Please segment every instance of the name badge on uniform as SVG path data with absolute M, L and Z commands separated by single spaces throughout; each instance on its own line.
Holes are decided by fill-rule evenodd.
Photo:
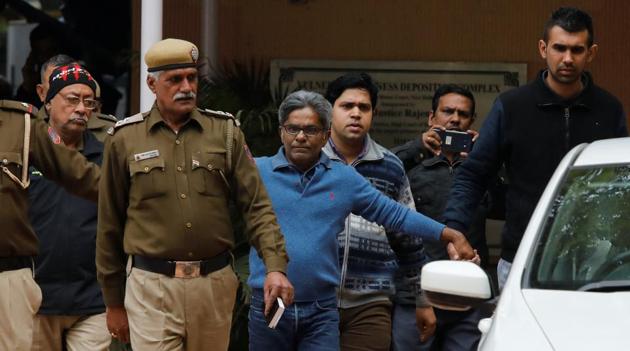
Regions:
M 139 153 L 134 155 L 134 159 L 136 162 L 152 158 L 158 157 L 159 155 L 159 150 L 155 149 L 157 150 L 146 151 L 148 152 Z

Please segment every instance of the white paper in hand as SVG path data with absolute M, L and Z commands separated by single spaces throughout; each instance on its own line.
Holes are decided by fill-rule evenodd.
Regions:
M 268 324 L 268 328 L 275 329 L 277 325 L 285 310 L 285 306 L 281 298 L 277 297 L 271 309 L 265 318 Z

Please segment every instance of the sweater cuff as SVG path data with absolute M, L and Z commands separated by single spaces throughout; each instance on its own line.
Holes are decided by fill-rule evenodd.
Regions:
M 430 233 L 432 233 L 433 239 L 437 242 L 441 241 L 441 236 L 443 231 L 446 227 L 447 226 L 443 224 L 438 222 L 434 222 L 431 227 Z

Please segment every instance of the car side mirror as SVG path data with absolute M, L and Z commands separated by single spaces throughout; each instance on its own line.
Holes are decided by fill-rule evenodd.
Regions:
M 445 260 L 431 262 L 425 265 L 422 270 L 421 281 L 421 285 L 426 299 L 433 306 L 441 309 L 459 311 L 465 311 L 478 306 L 492 298 L 492 293 L 490 279 L 483 269 L 473 263 L 465 261 L 452 261 Z

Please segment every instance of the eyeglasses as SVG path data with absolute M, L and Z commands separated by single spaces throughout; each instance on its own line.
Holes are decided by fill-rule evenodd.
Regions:
M 88 110 L 92 110 L 97 109 L 100 103 L 98 100 L 86 98 L 84 99 L 80 99 L 82 98 L 72 95 L 66 95 L 66 96 L 59 94 L 68 104 L 74 107 L 78 106 L 80 102 L 83 102 L 84 107 Z
M 318 127 L 312 126 L 308 126 L 302 127 L 295 125 L 287 124 L 289 125 L 283 125 L 282 127 L 285 131 L 287 133 L 290 135 L 295 136 L 299 135 L 300 132 L 302 132 L 308 137 L 316 136 L 316 135 L 320 134 L 323 130 L 324 129 Z

